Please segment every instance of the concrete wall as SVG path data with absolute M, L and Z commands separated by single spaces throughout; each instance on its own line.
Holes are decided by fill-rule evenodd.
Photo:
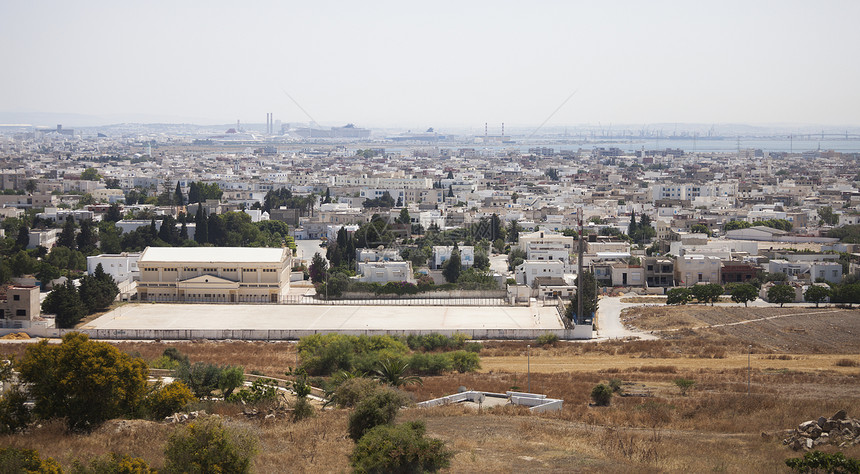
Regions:
M 197 329 L 83 329 L 77 330 L 49 328 L 30 328 L 26 332 L 35 338 L 59 338 L 70 332 L 81 332 L 95 339 L 142 340 L 193 340 L 198 339 L 221 340 L 296 340 L 309 335 L 335 333 L 349 335 L 380 335 L 397 336 L 438 334 L 452 336 L 456 333 L 466 334 L 469 338 L 478 340 L 505 339 L 513 340 L 534 339 L 543 334 L 551 333 L 557 335 L 561 340 L 591 339 L 592 329 L 590 325 L 580 325 L 572 329 L 558 329 L 554 330 L 538 329 L 469 329 L 443 330 L 300 330 L 280 329 L 272 330 L 240 329 L 209 330 Z M 0 329 L 0 336 L 14 332 L 20 332 L 22 329 Z

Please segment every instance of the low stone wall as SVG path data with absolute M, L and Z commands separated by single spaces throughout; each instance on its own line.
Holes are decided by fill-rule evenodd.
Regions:
M 431 329 L 415 330 L 384 330 L 380 329 L 358 330 L 340 330 L 336 329 L 324 330 L 262 329 L 81 329 L 77 330 L 49 328 L 10 329 L 0 329 L 0 336 L 14 332 L 25 332 L 35 338 L 59 338 L 70 332 L 81 332 L 95 339 L 134 340 L 254 340 L 270 341 L 279 340 L 297 340 L 308 335 L 335 333 L 349 335 L 364 335 L 369 336 L 380 335 L 397 336 L 439 334 L 451 336 L 457 333 L 466 334 L 470 339 L 481 340 L 519 340 L 534 339 L 541 335 L 551 333 L 556 335 L 562 340 L 583 340 L 592 338 L 592 329 L 590 325 L 578 325 L 573 329 L 464 329 L 438 330 Z

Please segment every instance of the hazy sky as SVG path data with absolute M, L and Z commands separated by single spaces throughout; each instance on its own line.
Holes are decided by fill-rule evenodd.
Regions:
M 860 124 L 860 1 L 551 1 L 299 1 L 75 1 L 1 0 L 0 9 L 0 112 L 55 112 L 121 116 L 142 115 L 215 122 L 263 122 L 268 111 L 284 122 L 309 120 L 287 96 L 285 90 L 319 123 L 353 123 L 364 126 L 483 126 L 484 122 L 518 125 L 540 125 L 573 91 L 578 91 L 547 124 L 693 122 Z

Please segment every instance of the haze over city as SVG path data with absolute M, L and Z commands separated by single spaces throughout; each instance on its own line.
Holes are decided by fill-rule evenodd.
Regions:
M 526 127 L 586 124 L 712 123 L 858 125 L 860 66 L 853 58 L 860 36 L 854 22 L 860 15 L 860 3 L 849 1 L 801 2 L 436 2 L 181 2 L 12 2 L 0 4 L 0 57 L 6 73 L 0 76 L 0 123 L 52 124 L 52 114 L 65 114 L 69 126 L 129 122 L 185 122 L 202 123 L 261 122 L 268 111 L 284 122 L 354 123 L 367 127 L 480 127 L 486 122 Z

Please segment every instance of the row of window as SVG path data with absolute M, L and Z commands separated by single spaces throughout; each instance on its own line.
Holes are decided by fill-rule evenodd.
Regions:
M 218 268 L 203 268 L 202 273 L 218 273 Z M 177 272 L 179 268 L 173 267 L 166 267 L 161 269 L 163 272 Z M 154 272 L 160 269 L 157 267 L 143 267 L 142 270 L 146 272 Z M 197 272 L 201 269 L 189 267 L 184 267 L 182 272 Z M 241 271 L 245 273 L 252 273 L 257 271 L 257 269 L 251 268 L 242 268 Z M 261 270 L 266 273 L 274 273 L 278 271 L 278 269 L 266 268 Z M 239 269 L 233 268 L 222 268 L 221 272 L 235 272 Z

